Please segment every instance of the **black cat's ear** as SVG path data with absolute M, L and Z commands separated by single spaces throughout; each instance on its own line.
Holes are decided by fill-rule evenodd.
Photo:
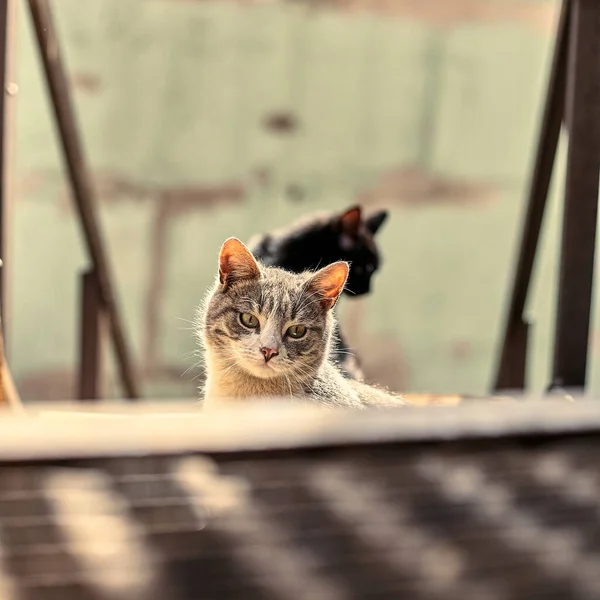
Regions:
M 387 210 L 381 210 L 370 215 L 365 221 L 367 227 L 371 234 L 374 235 L 376 234 L 386 220 L 389 214 Z
M 338 261 L 327 266 L 316 272 L 311 278 L 307 287 L 308 290 L 320 297 L 322 306 L 327 310 L 333 308 L 344 288 L 349 272 L 349 266 L 347 262 L 342 261 Z
M 342 232 L 351 237 L 357 237 L 362 218 L 362 211 L 361 206 L 357 205 L 348 209 L 338 217 L 339 222 L 341 226 Z
M 239 281 L 259 278 L 261 274 L 259 266 L 251 253 L 241 241 L 236 238 L 229 238 L 224 243 L 221 248 L 219 256 L 219 281 L 225 287 Z

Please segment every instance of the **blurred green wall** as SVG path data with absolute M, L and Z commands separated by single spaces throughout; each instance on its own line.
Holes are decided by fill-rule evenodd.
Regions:
M 194 395 L 196 369 L 181 375 L 195 360 L 189 320 L 214 275 L 217 248 L 226 236 L 248 237 L 318 208 L 339 209 L 359 200 L 369 208 L 385 206 L 393 213 L 380 236 L 385 261 L 370 299 L 343 301 L 339 313 L 372 378 L 402 390 L 485 392 L 490 384 L 550 59 L 557 9 L 556 1 L 466 0 L 383 3 L 309 3 L 149 0 L 54 0 L 53 5 L 72 82 L 78 118 L 94 177 L 128 330 L 147 395 Z M 20 9 L 17 62 L 16 142 L 9 353 L 15 377 L 25 398 L 71 398 L 77 347 L 78 273 L 88 264 L 69 196 L 29 19 L 23 5 Z M 535 324 L 530 373 L 532 387 L 540 390 L 548 375 L 562 179 L 560 161 L 530 308 Z M 293 126 L 284 131 L 270 126 L 286 115 Z

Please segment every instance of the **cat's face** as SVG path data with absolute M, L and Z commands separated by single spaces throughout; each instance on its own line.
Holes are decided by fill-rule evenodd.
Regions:
M 208 302 L 205 314 L 204 335 L 206 343 L 225 368 L 241 368 L 248 374 L 261 379 L 278 377 L 289 378 L 293 383 L 310 378 L 328 356 L 332 325 L 331 311 L 343 289 L 348 273 L 348 264 L 337 262 L 314 273 L 293 274 L 276 268 L 259 266 L 252 255 L 238 239 L 230 238 L 222 247 L 219 259 L 219 280 Z
M 387 211 L 379 211 L 363 219 L 361 207 L 357 206 L 349 209 L 340 215 L 333 218 L 332 225 L 339 239 L 339 259 L 352 263 L 346 287 L 348 294 L 359 296 L 370 292 L 371 282 L 372 277 L 380 265 L 380 255 L 374 237 L 388 216 Z

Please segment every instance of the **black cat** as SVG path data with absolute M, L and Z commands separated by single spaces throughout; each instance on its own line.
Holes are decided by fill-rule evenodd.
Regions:
M 287 228 L 252 238 L 248 245 L 254 256 L 267 265 L 279 267 L 298 273 L 308 269 L 316 269 L 339 260 L 349 261 L 351 265 L 350 272 L 344 294 L 359 296 L 370 293 L 372 276 L 379 268 L 381 259 L 374 237 L 388 216 L 388 212 L 384 210 L 376 211 L 364 219 L 361 206 L 353 206 L 340 214 L 310 215 Z M 362 373 L 358 360 L 353 356 L 340 331 L 338 331 L 338 342 L 335 352 L 335 359 L 339 366 L 352 378 L 361 379 Z

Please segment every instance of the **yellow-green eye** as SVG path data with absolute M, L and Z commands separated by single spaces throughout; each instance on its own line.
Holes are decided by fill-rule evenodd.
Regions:
M 307 330 L 305 326 L 301 325 L 292 325 L 286 330 L 286 335 L 294 339 L 300 339 L 305 335 Z
M 243 325 L 249 328 L 254 329 L 258 327 L 259 323 L 258 319 L 255 315 L 248 313 L 240 313 L 240 320 Z

